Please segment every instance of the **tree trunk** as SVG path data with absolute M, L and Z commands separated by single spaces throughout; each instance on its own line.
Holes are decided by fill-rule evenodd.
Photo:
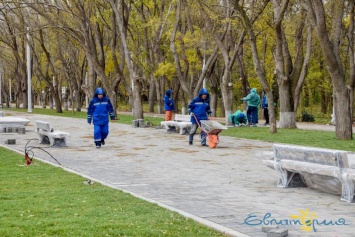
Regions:
M 149 108 L 149 112 L 153 113 L 154 112 L 155 96 L 155 81 L 154 83 L 155 78 L 151 78 L 149 81 L 149 93 L 148 98 Z
M 345 89 L 339 93 L 338 91 L 335 91 L 334 98 L 335 105 L 334 106 L 335 110 L 336 126 L 336 137 L 343 140 L 350 139 L 352 139 L 352 121 L 350 121 L 351 116 L 350 111 L 351 111 L 350 107 L 350 102 L 349 91 Z M 345 112 L 347 116 L 343 116 Z
M 298 106 L 300 101 L 300 97 L 305 80 L 306 76 L 308 72 L 308 66 L 311 54 L 312 42 L 312 29 L 309 25 L 307 33 L 307 44 L 306 55 L 303 62 L 301 74 L 299 77 L 299 79 L 295 88 L 294 97 L 294 104 L 295 112 L 297 112 Z
M 353 105 L 354 103 L 355 80 L 355 59 L 354 55 L 355 53 L 354 46 L 355 48 L 354 35 L 354 18 L 355 12 L 354 14 L 355 9 L 355 5 L 354 1 L 349 1 L 350 8 L 349 12 L 350 12 L 349 16 L 350 22 L 348 32 L 349 44 L 348 49 L 349 47 L 349 53 L 350 73 L 350 89 L 349 93 L 350 99 L 350 105 Z M 353 106 L 350 106 L 351 120 L 352 124 L 353 123 L 354 111 Z
M 180 24 L 181 18 L 181 0 L 177 0 L 177 4 L 175 16 L 175 21 L 172 32 L 170 38 L 170 49 L 173 55 L 178 79 L 181 85 L 182 90 L 187 94 L 189 101 L 193 100 L 194 94 L 190 89 L 188 85 L 184 76 L 180 62 L 180 58 L 178 52 L 177 53 L 175 42 L 178 28 Z M 188 72 L 188 66 L 185 71 Z
M 291 71 L 289 61 L 289 54 L 286 54 L 284 47 L 287 47 L 287 43 L 285 41 L 283 36 L 282 21 L 284 13 L 286 9 L 285 5 L 280 6 L 279 1 L 273 0 L 274 14 L 274 27 L 276 38 L 275 60 L 278 85 L 279 89 L 280 109 L 280 117 L 279 128 L 296 128 L 296 119 L 294 107 L 294 103 L 292 93 L 292 86 L 291 79 L 288 74 L 292 72 Z M 288 2 L 287 0 L 281 3 L 287 4 Z
M 133 102 L 132 106 L 133 108 L 132 112 L 135 119 L 143 119 L 143 110 L 140 91 L 140 84 L 135 72 L 131 54 L 129 50 L 128 43 L 126 36 L 127 27 L 124 23 L 123 19 L 124 19 L 124 11 L 123 13 L 124 6 L 121 6 L 121 4 L 125 4 L 124 2 L 120 2 L 117 6 L 114 0 L 109 0 L 111 6 L 114 12 L 117 23 L 120 33 L 122 46 L 126 64 L 128 69 L 131 86 L 131 93 Z
M 143 109 L 141 105 L 142 105 L 141 96 L 141 85 L 137 77 L 135 81 L 134 80 L 133 98 L 134 102 L 133 100 L 133 117 L 136 119 L 143 119 Z

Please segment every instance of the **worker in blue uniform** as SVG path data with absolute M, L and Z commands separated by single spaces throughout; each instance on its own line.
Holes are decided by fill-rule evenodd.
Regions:
M 114 110 L 112 104 L 110 100 L 106 95 L 103 89 L 100 87 L 95 90 L 95 94 L 93 98 L 90 102 L 87 112 L 87 121 L 89 124 L 93 123 L 94 127 L 94 140 L 96 147 L 100 149 L 101 145 L 105 145 L 105 140 L 109 133 L 109 116 L 111 120 L 116 120 Z

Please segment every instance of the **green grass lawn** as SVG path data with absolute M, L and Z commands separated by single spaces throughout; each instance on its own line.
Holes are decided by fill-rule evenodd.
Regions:
M 236 127 L 234 128 L 230 128 L 222 132 L 223 135 L 241 138 L 264 141 L 268 142 L 289 144 L 307 146 L 326 148 L 350 151 L 355 151 L 355 140 L 338 140 L 335 136 L 335 132 L 314 130 L 290 129 L 278 129 L 276 133 L 270 133 L 268 127 Z
M 1 224 L 0 236 L 31 236 L 135 236 L 139 237 L 146 236 L 225 236 L 219 233 L 178 214 L 134 197 L 128 194 L 98 184 L 88 185 L 83 184 L 84 178 L 67 172 L 59 168 L 36 161 L 31 166 L 24 166 L 24 157 L 7 149 L 0 147 L 0 195 L 1 205 L 0 220 Z

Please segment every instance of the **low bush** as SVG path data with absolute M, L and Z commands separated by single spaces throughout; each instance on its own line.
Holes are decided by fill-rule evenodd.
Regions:
M 314 122 L 315 120 L 314 116 L 308 112 L 307 111 L 303 111 L 302 114 L 302 122 Z

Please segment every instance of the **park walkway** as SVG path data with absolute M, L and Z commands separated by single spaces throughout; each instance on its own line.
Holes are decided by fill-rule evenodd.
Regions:
M 262 164 L 262 159 L 272 159 L 272 143 L 227 137 L 221 136 L 220 143 L 216 149 L 198 146 L 198 135 L 195 136 L 196 141 L 193 146 L 189 146 L 187 136 L 167 133 L 164 129 L 146 128 L 135 128 L 131 126 L 117 123 L 110 123 L 110 134 L 105 146 L 97 150 L 93 143 L 92 126 L 88 125 L 85 119 L 79 119 L 33 114 L 12 112 L 10 114 L 29 119 L 31 123 L 26 126 L 26 134 L 0 134 L 0 144 L 9 148 L 23 153 L 25 145 L 30 138 L 37 138 L 35 131 L 35 120 L 49 121 L 54 129 L 71 133 L 67 147 L 54 147 L 46 149 L 60 162 L 65 169 L 108 186 L 122 190 L 142 199 L 155 203 L 233 236 L 267 237 L 261 230 L 263 225 L 269 225 L 271 218 L 280 221 L 285 225 L 295 218 L 302 218 L 301 212 L 307 210 L 311 213 L 315 213 L 319 222 L 325 221 L 329 224 L 316 224 L 313 229 L 303 229 L 298 225 L 282 226 L 289 231 L 289 236 L 354 237 L 355 219 L 354 210 L 355 204 L 340 201 L 340 195 L 333 195 L 306 188 L 297 188 L 281 189 L 276 187 L 276 172 Z M 45 153 L 39 150 L 35 152 L 36 157 L 55 165 L 54 161 Z M 16 145 L 5 145 L 5 140 L 9 138 L 16 139 Z M 337 221 L 342 218 L 347 225 L 340 225 Z M 30 145 L 39 145 L 36 141 L 31 141 Z M 262 224 L 263 217 L 270 215 Z

